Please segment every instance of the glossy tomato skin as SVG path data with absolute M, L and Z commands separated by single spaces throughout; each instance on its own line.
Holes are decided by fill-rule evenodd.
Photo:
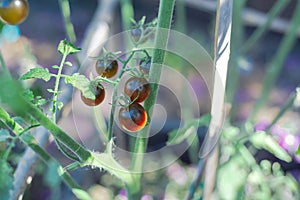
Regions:
M 131 100 L 131 101 L 138 102 L 142 102 L 149 96 L 150 92 L 150 85 L 148 81 L 144 78 L 136 77 L 131 77 L 130 80 L 129 78 L 125 84 L 124 89 L 125 94 L 129 96 Z
M 2 5 L 0 7 L 0 20 L 7 24 L 14 25 L 22 23 L 27 17 L 29 12 L 29 5 L 27 1 L 28 0 L 13 0 L 7 5 L 3 5 L 3 2 Z
M 147 114 L 145 110 L 141 105 L 137 103 L 134 103 L 127 107 L 122 107 L 119 112 L 119 122 L 123 129 L 124 129 L 130 132 L 135 132 L 140 130 L 145 127 L 147 120 Z
M 116 75 L 118 70 L 118 62 L 115 60 L 98 60 L 96 63 L 96 70 L 99 75 L 108 78 L 110 78 Z
M 104 100 L 105 96 L 105 92 L 104 87 L 100 84 L 96 85 L 98 86 L 93 86 L 94 88 L 94 90 L 96 98 L 94 99 L 92 99 L 84 97 L 82 93 L 81 94 L 81 98 L 84 103 L 89 106 L 96 106 L 100 104 Z
M 147 58 L 146 58 L 140 61 L 139 66 L 140 71 L 141 71 L 145 74 L 149 74 L 150 69 L 151 65 L 151 57 Z

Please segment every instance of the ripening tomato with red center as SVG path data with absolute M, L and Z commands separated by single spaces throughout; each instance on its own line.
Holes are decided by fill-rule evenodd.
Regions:
M 84 103 L 89 106 L 96 106 L 100 104 L 104 100 L 105 96 L 105 91 L 103 86 L 99 83 L 97 85 L 93 85 L 92 88 L 93 88 L 93 92 L 95 95 L 95 99 L 88 98 L 84 96 L 83 95 L 81 92 L 81 98 Z
M 124 129 L 131 132 L 135 132 L 140 130 L 145 127 L 147 120 L 147 114 L 144 108 L 140 104 L 136 103 L 133 103 L 127 107 L 122 107 L 119 112 L 119 122 L 123 129 Z
M 148 81 L 145 78 L 141 77 L 131 77 L 130 80 L 129 78 L 125 84 L 124 89 L 125 94 L 129 96 L 132 102 L 143 102 L 149 96 L 150 92 L 150 85 Z
M 12 0 L 9 4 L 8 2 L 10 1 L 2 1 L 0 8 L 0 18 L 3 22 L 7 24 L 14 25 L 22 23 L 27 17 L 29 12 L 29 5 L 27 1 L 28 0 Z

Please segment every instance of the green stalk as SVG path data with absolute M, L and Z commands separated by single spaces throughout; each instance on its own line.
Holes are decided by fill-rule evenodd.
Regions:
M 134 19 L 134 11 L 131 0 L 122 0 L 120 1 L 121 5 L 121 13 L 122 17 L 123 31 L 130 30 L 131 28 L 131 20 L 129 19 Z
M 74 27 L 71 21 L 71 12 L 69 0 L 58 0 L 62 15 L 63 15 L 64 29 L 65 27 L 66 34 L 69 40 L 72 44 L 75 44 L 77 39 L 76 40 L 76 36 L 75 32 Z M 81 63 L 78 57 L 78 55 L 76 55 L 75 58 L 75 60 L 78 66 L 80 66 L 80 62 Z
M 155 48 L 151 65 L 149 76 L 149 81 L 151 84 L 151 92 L 149 98 L 145 102 L 144 106 L 148 114 L 151 116 L 152 111 L 150 110 L 155 103 L 157 95 L 158 89 L 158 83 L 160 79 L 161 71 L 165 56 L 165 50 L 167 43 L 169 34 L 169 30 L 171 26 L 171 21 L 172 19 L 175 0 L 161 0 L 160 2 L 158 18 L 158 26 L 157 24 L 158 29 L 156 33 L 155 40 Z M 148 141 L 147 136 L 149 133 L 149 126 L 147 126 L 137 134 L 142 136 L 138 137 L 136 141 L 132 163 L 132 170 L 136 173 L 137 171 L 137 180 L 136 187 L 141 188 L 141 175 L 143 164 L 143 158 L 142 154 L 144 154 L 146 150 Z
M 251 36 L 244 44 L 241 50 L 242 54 L 246 53 L 247 52 L 252 48 L 254 44 L 256 44 L 259 40 L 266 32 L 274 19 L 276 18 L 287 5 L 290 1 L 288 0 L 278 0 L 274 6 L 272 8 L 268 14 L 268 16 L 264 24 L 255 30 L 255 31 Z
M 3 58 L 2 52 L 0 50 L 0 58 L 1 68 L 0 72 L 2 73 L 2 71 L 5 75 L 9 75 L 10 77 L 10 74 L 8 69 Z
M 73 45 L 76 41 L 76 37 L 73 25 L 71 21 L 71 17 L 70 5 L 68 0 L 59 0 L 59 4 L 63 17 L 65 30 L 69 40 Z
M 118 76 L 118 77 L 115 82 L 113 91 L 112 100 L 112 106 L 110 114 L 110 118 L 108 132 L 108 142 L 112 139 L 113 135 L 112 129 L 113 129 L 114 118 L 114 114 L 116 109 L 118 97 L 117 90 L 118 92 L 118 86 L 121 78 L 126 71 L 126 69 L 125 71 L 126 66 L 131 59 L 135 53 L 135 51 L 133 51 L 130 55 L 126 60 L 126 61 L 122 63 L 122 68 Z
M 189 94 L 188 90 L 184 89 L 188 87 L 186 83 L 182 81 L 181 85 L 181 89 L 182 93 L 180 102 L 182 102 L 183 118 L 185 123 L 193 119 L 191 104 L 190 103 L 189 98 L 185 98 L 190 95 Z M 175 26 L 177 30 L 183 33 L 187 32 L 186 31 L 186 15 L 185 2 L 182 0 L 178 0 L 176 3 L 176 10 L 175 15 L 176 13 L 176 19 Z M 194 153 L 197 152 L 199 148 L 199 143 L 198 139 L 196 139 L 192 141 L 188 150 L 188 154 L 190 159 L 192 163 L 196 163 L 198 160 L 198 155 Z M 180 67 L 180 73 L 185 77 L 189 76 L 188 75 L 188 69 L 187 71 L 185 67 Z M 181 59 L 179 64 L 178 62 L 179 67 L 180 66 L 184 66 L 184 63 Z M 195 130 L 195 134 L 197 134 L 196 129 Z M 178 44 L 176 45 L 180 45 L 182 44 Z
M 268 70 L 265 78 L 263 82 L 263 86 L 262 91 L 260 97 L 256 102 L 249 118 L 249 121 L 253 121 L 254 119 L 261 107 L 265 104 L 268 99 L 270 92 L 276 81 L 283 66 L 284 61 L 287 55 L 296 43 L 298 29 L 300 25 L 300 0 L 296 1 L 298 2 L 292 18 L 289 30 L 286 33 L 279 47 L 279 48 L 271 62 L 269 64 L 267 68 Z
M 31 134 L 26 132 L 27 130 L 25 129 L 19 124 L 13 120 L 5 110 L 0 107 L 0 123 L 4 123 L 4 125 L 9 127 L 16 135 L 17 137 L 14 138 L 20 138 L 22 142 L 29 146 L 45 163 L 46 164 L 49 162 L 55 162 L 58 168 L 57 168 L 60 175 L 62 179 L 72 190 L 73 191 L 78 191 L 80 190 L 81 192 L 86 198 L 81 198 L 84 196 L 79 196 L 74 192 L 74 193 L 77 197 L 78 198 L 83 199 L 87 199 L 87 200 L 91 199 L 89 195 L 82 189 L 80 187 L 72 178 L 68 172 L 64 170 L 62 166 L 49 155 L 44 149 L 39 146 L 37 141 L 35 139 Z
M 231 40 L 230 49 L 231 53 L 229 62 L 228 75 L 226 92 L 226 101 L 232 105 L 236 104 L 234 98 L 239 86 L 239 76 L 238 59 L 240 55 L 239 50 L 240 46 L 242 42 L 243 30 L 242 19 L 240 16 L 242 15 L 242 11 L 245 5 L 246 1 L 247 0 L 240 0 L 236 1 L 233 1 L 233 9 L 232 26 L 234 31 L 231 32 L 231 38 L 235 39 Z M 230 109 L 229 119 L 235 112 L 235 106 L 232 106 L 231 111 Z
M 297 93 L 295 92 L 293 92 L 289 97 L 285 103 L 276 116 L 268 127 L 266 128 L 266 132 L 267 132 L 272 128 L 274 124 L 276 124 L 281 117 L 292 107 L 297 96 Z
M 64 54 L 61 61 L 58 71 L 57 75 L 54 77 L 56 78 L 54 90 L 53 97 L 53 102 L 52 115 L 52 119 L 55 124 L 56 122 L 56 118 L 57 106 L 58 92 L 60 80 L 62 73 L 63 68 L 67 55 L 68 54 Z
M 88 162 L 91 157 L 91 153 L 79 144 L 77 142 L 61 129 L 52 121 L 39 109 L 32 104 L 28 102 L 24 99 L 20 93 L 21 90 L 17 86 L 13 79 L 11 77 L 4 75 L 0 75 L 0 85 L 5 85 L 5 87 L 0 87 L 1 103 L 5 104 L 9 108 L 17 114 L 22 117 L 26 117 L 30 115 L 34 118 L 43 126 L 50 131 L 57 140 L 58 140 L 65 146 L 78 156 L 82 162 Z

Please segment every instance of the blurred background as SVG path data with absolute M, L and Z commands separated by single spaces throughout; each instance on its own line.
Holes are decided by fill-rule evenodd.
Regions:
M 268 65 L 272 60 L 278 49 L 284 35 L 289 29 L 289 24 L 298 0 L 289 0 L 278 16 L 274 18 L 261 38 L 253 43 L 246 43 L 253 33 L 266 20 L 271 9 L 278 0 L 248 0 L 242 10 L 234 14 L 234 19 L 240 19 L 238 26 L 234 26 L 232 31 L 234 36 L 233 53 L 239 81 L 233 83 L 229 88 L 236 88 L 237 92 L 228 91 L 228 107 L 232 108 L 230 112 L 230 120 L 232 124 L 238 125 L 243 123 L 251 113 L 254 103 L 261 94 L 262 84 Z M 1 48 L 4 58 L 14 77 L 18 78 L 32 67 L 40 66 L 49 68 L 53 65 L 58 63 L 62 56 L 56 51 L 59 41 L 66 38 L 63 20 L 58 1 L 34 0 L 29 0 L 30 12 L 25 22 L 18 26 L 3 28 L 0 39 Z M 272 133 L 279 145 L 293 157 L 293 161 L 289 163 L 278 159 L 272 154 L 264 150 L 253 153 L 257 162 L 264 161 L 263 165 L 278 171 L 283 172 L 282 176 L 292 176 L 296 182 L 292 182 L 291 195 L 284 196 L 293 199 L 295 194 L 299 194 L 300 170 L 300 157 L 293 156 L 300 142 L 300 123 L 299 111 L 300 99 L 297 100 L 299 104 L 285 114 L 272 129 Z M 182 32 L 201 44 L 211 56 L 213 56 L 216 0 L 183 0 L 177 2 L 173 20 L 172 29 Z M 196 171 L 197 159 L 191 158 L 189 152 L 185 152 L 178 161 L 161 170 L 145 174 L 143 200 L 158 199 L 183 199 Z M 271 91 L 267 104 L 260 109 L 254 121 L 258 130 L 264 130 L 276 115 L 289 96 L 300 83 L 300 50 L 299 39 L 297 39 L 292 49 L 285 58 L 274 88 Z M 119 180 L 96 169 L 84 168 L 71 173 L 81 186 L 89 191 L 94 199 L 125 199 L 125 192 Z M 40 163 L 37 168 L 37 173 L 24 195 L 24 199 L 75 199 L 67 187 L 62 183 L 59 177 L 51 166 Z M 102 1 L 90 0 L 83 1 L 77 0 L 70 0 L 71 20 L 74 26 L 77 38 L 76 46 L 80 46 L 87 35 L 87 29 Z M 75 138 L 79 139 L 74 126 L 74 115 L 80 119 L 86 132 L 85 143 L 95 150 L 103 150 L 103 146 L 96 146 L 102 141 L 93 139 L 97 129 L 89 126 L 88 110 L 78 110 L 71 115 L 69 109 L 58 124 Z M 135 20 L 139 20 L 146 15 L 148 23 L 157 16 L 159 0 L 133 0 Z M 167 136 L 163 134 L 179 127 L 179 117 L 171 112 L 159 134 L 151 138 L 148 149 L 158 149 L 166 143 Z M 209 112 L 210 100 L 208 92 L 201 78 L 189 74 L 190 82 L 197 95 L 200 107 L 205 113 Z M 109 34 L 113 35 L 123 31 L 121 9 L 118 1 L 111 1 L 113 7 L 107 14 L 109 21 Z M 35 93 L 47 98 L 52 96 L 44 89 L 52 86 L 53 82 L 34 81 L 28 83 Z M 65 165 L 70 163 L 57 149 L 52 139 L 46 149 Z M 16 166 L 25 148 L 23 145 L 19 144 L 14 148 L 17 153 L 12 164 Z M 198 129 L 200 145 L 203 140 L 206 130 L 204 126 Z M 161 95 L 162 104 L 167 104 L 173 94 L 169 94 L 165 99 Z M 228 77 L 229 81 L 236 77 Z M 243 45 L 248 45 L 246 51 Z M 178 105 L 175 100 L 172 105 Z M 280 186 L 273 186 L 276 188 L 280 190 Z M 297 36 L 300 36 L 299 30 Z

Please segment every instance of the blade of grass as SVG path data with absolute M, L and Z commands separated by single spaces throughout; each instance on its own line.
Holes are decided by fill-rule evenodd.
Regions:
M 291 93 L 287 100 L 282 107 L 278 113 L 272 121 L 270 125 L 266 128 L 266 132 L 270 131 L 270 129 L 274 126 L 272 125 L 276 124 L 281 117 L 294 105 L 294 102 L 297 96 L 297 92 L 295 91 Z
M 231 54 L 229 62 L 228 75 L 231 78 L 227 80 L 226 97 L 226 101 L 233 105 L 235 104 L 235 95 L 238 89 L 239 83 L 239 72 L 238 59 L 240 55 L 239 49 L 243 39 L 243 22 L 241 16 L 244 7 L 246 2 L 246 0 L 241 0 L 239 1 L 234 1 L 233 4 L 233 10 L 232 27 L 233 25 L 235 31 L 232 31 L 231 36 L 232 38 L 236 38 L 231 42 Z M 229 114 L 229 118 L 228 121 L 234 115 L 235 111 L 235 107 L 232 106 Z
M 122 22 L 123 26 L 123 31 L 128 30 L 132 29 L 131 28 L 131 19 L 134 19 L 134 10 L 132 5 L 132 1 L 130 0 L 122 0 L 120 1 L 121 7 Z
M 297 32 L 299 28 L 300 24 L 300 1 L 297 1 L 297 5 L 294 11 L 289 30 L 284 36 L 284 37 L 275 55 L 267 67 L 267 72 L 263 82 L 263 86 L 260 97 L 259 98 L 255 103 L 249 118 L 248 121 L 252 122 L 260 109 L 266 102 L 267 101 L 272 88 L 274 85 L 276 81 L 283 66 L 284 61 L 287 55 L 293 47 L 295 45 L 297 38 Z
M 242 55 L 243 54 L 249 51 L 253 46 L 255 44 L 261 39 L 264 34 L 265 33 L 266 33 L 274 19 L 280 14 L 283 9 L 287 6 L 290 1 L 291 0 L 278 0 L 276 3 L 269 12 L 268 11 L 267 17 L 263 25 L 259 26 L 246 42 L 244 44 L 241 50 Z

